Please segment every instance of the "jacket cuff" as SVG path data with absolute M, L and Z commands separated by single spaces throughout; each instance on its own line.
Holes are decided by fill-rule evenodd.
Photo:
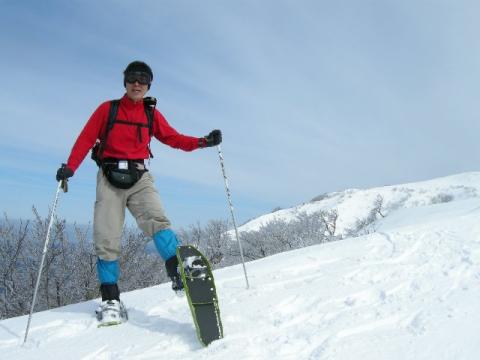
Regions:
M 73 171 L 73 173 L 75 173 L 78 167 L 79 166 L 75 166 L 68 162 L 67 161 L 66 167 L 67 167 Z

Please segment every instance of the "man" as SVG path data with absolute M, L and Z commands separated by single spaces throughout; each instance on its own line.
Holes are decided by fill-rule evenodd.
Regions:
M 172 282 L 172 289 L 179 292 L 183 287 L 177 268 L 176 250 L 178 241 L 165 214 L 152 177 L 145 166 L 144 160 L 151 156 L 149 145 L 152 136 L 168 146 L 186 151 L 218 145 L 222 139 L 220 130 L 213 130 L 209 135 L 199 138 L 180 134 L 168 124 L 163 116 L 145 96 L 151 85 L 154 73 L 145 62 L 135 61 L 128 65 L 124 72 L 124 86 L 127 92 L 117 103 L 109 101 L 102 103 L 91 116 L 76 141 L 66 164 L 57 171 L 56 181 L 66 180 L 73 175 L 90 150 L 99 167 L 97 176 L 96 199 L 94 213 L 94 242 L 97 259 L 97 270 L 102 298 L 101 311 L 106 315 L 113 312 L 121 312 L 120 293 L 118 286 L 119 272 L 120 239 L 124 223 L 125 208 L 129 209 L 143 232 L 153 239 L 158 252 L 165 262 L 167 273 Z

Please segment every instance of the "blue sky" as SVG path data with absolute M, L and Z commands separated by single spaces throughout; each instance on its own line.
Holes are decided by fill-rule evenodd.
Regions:
M 4 71 L 0 93 L 2 130 L 0 134 L 0 209 L 11 217 L 30 218 L 32 204 L 46 215 L 56 188 L 54 176 L 59 164 L 65 161 L 75 140 L 91 113 L 102 101 L 123 96 L 122 71 L 131 60 L 145 60 L 154 70 L 154 82 L 149 94 L 158 97 L 158 108 L 173 126 L 182 133 L 201 137 L 216 127 L 224 131 L 223 149 L 237 216 L 240 223 L 274 209 L 298 204 L 325 192 L 414 181 L 478 169 L 480 132 L 478 90 L 480 82 L 479 3 L 475 1 L 416 0 L 340 1 L 273 0 L 255 1 L 0 1 L 0 66 Z M 176 227 L 229 216 L 223 182 L 215 148 L 186 153 L 155 143 L 151 167 L 167 213 Z M 96 169 L 88 157 L 70 182 L 70 191 L 59 199 L 59 216 L 83 224 L 92 220 Z

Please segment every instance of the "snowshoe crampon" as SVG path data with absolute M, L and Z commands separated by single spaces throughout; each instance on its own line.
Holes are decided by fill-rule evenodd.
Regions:
M 202 279 L 207 277 L 208 273 L 208 268 L 204 261 L 202 260 L 201 256 L 189 256 L 184 259 L 183 264 L 183 270 L 184 268 L 186 278 L 189 279 L 195 278 L 196 279 Z

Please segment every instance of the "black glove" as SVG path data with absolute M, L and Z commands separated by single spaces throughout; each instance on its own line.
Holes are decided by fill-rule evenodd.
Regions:
M 66 166 L 66 164 L 62 164 L 62 165 L 57 171 L 56 178 L 57 182 L 63 180 L 65 180 L 73 176 L 74 174 L 73 170 Z
M 206 147 L 210 147 L 218 145 L 222 142 L 222 134 L 220 130 L 213 130 L 207 135 L 202 139 L 204 139 L 203 146 Z

